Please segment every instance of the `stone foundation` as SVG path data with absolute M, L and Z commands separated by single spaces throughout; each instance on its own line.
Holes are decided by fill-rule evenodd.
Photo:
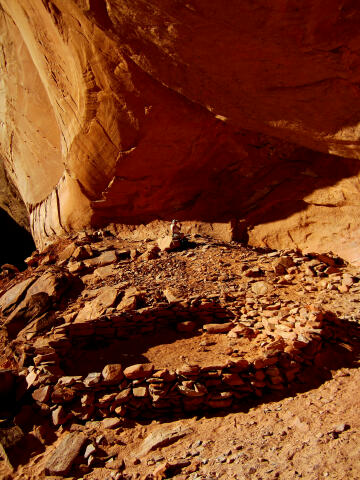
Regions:
M 48 335 L 27 346 L 25 350 L 18 347 L 23 363 L 29 366 L 21 372 L 26 380 L 26 387 L 42 411 L 51 416 L 55 425 L 61 425 L 70 420 L 99 420 L 111 417 L 153 418 L 161 416 L 180 415 L 188 412 L 226 409 L 240 405 L 245 397 L 257 399 L 267 392 L 284 390 L 299 379 L 305 368 L 322 365 L 322 355 L 331 339 L 335 337 L 338 320 L 331 314 L 312 309 L 302 309 L 292 316 L 267 318 L 264 314 L 262 330 L 244 325 L 236 314 L 236 303 L 226 310 L 220 305 L 218 298 L 200 303 L 193 299 L 172 304 L 159 304 L 156 309 L 150 308 L 106 316 L 96 320 L 62 325 L 54 328 Z M 194 328 L 203 328 L 214 323 L 225 326 L 229 336 L 238 337 L 256 335 L 261 331 L 267 335 L 267 340 L 263 342 L 262 352 L 250 361 L 240 357 L 229 357 L 227 361 L 206 365 L 192 365 L 191 361 L 176 370 L 158 368 L 150 363 L 133 365 L 124 369 L 118 364 L 108 365 L 100 372 L 90 372 L 86 375 L 68 376 L 62 369 L 64 360 L 74 349 L 83 348 L 89 341 L 119 338 L 130 338 L 135 334 L 154 335 L 162 328 L 175 328 L 179 331 L 184 321 L 194 322 Z

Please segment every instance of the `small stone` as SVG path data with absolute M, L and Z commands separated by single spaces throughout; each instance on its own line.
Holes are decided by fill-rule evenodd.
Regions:
M 50 398 L 51 391 L 51 387 L 52 386 L 48 385 L 47 386 L 36 389 L 32 394 L 33 399 L 38 402 L 42 403 L 46 403 Z
M 84 267 L 83 262 L 70 262 L 68 266 L 68 271 L 73 274 L 78 273 L 79 273 L 84 270 Z
M 197 365 L 189 365 L 185 364 L 176 370 L 176 374 L 179 375 L 186 376 L 184 377 L 191 376 L 197 376 L 200 372 L 200 367 Z
M 58 256 L 58 262 L 61 263 L 65 262 L 70 259 L 70 258 L 76 249 L 77 247 L 75 243 L 73 243 L 69 245 L 60 252 Z
M 138 379 L 150 377 L 155 367 L 151 364 L 137 364 L 128 367 L 124 370 L 124 374 L 126 378 L 131 379 Z
M 61 406 L 52 411 L 52 420 L 54 425 L 56 426 L 65 424 L 71 417 L 72 415 L 66 412 L 64 408 Z
M 89 373 L 86 378 L 85 377 L 83 384 L 84 382 L 85 387 L 91 387 L 96 385 L 100 383 L 101 381 L 101 373 L 95 372 L 91 372 L 93 373 Z
M 350 429 L 350 425 L 349 425 L 345 423 L 341 423 L 336 426 L 335 427 L 333 431 L 336 433 L 342 433 L 347 430 Z
M 347 273 L 344 273 L 343 276 L 342 281 L 342 285 L 346 286 L 347 287 L 351 287 L 354 283 L 354 277 L 351 275 Z
M 92 454 L 96 452 L 96 447 L 92 444 L 90 443 L 86 448 L 84 455 L 85 460 L 86 459 L 92 455 Z
M 245 276 L 251 278 L 255 278 L 259 277 L 263 275 L 263 271 L 258 267 L 253 267 L 245 272 Z
M 140 307 L 140 306 L 144 306 L 144 292 L 139 290 L 135 287 L 130 287 L 125 290 L 123 298 L 117 307 L 117 310 L 122 311 L 128 311 L 136 309 Z
M 268 282 L 260 281 L 252 284 L 251 288 L 253 293 L 254 293 L 259 296 L 264 295 L 268 292 L 269 288 Z
M 96 268 L 93 273 L 94 276 L 100 278 L 100 279 L 104 279 L 117 273 L 117 270 L 115 266 L 113 265 L 106 265 L 108 266 L 104 266 Z
M 107 265 L 112 264 L 117 262 L 117 256 L 115 251 L 113 250 L 104 252 L 100 254 L 100 256 L 86 260 L 83 262 L 86 267 L 104 266 Z
M 107 469 L 108 468 L 114 470 L 122 470 L 125 468 L 125 464 L 123 459 L 117 459 L 111 458 L 111 459 L 107 461 L 105 465 Z M 120 478 L 122 477 L 117 477 Z
M 141 386 L 137 387 L 134 387 L 132 390 L 134 397 L 141 398 L 147 397 L 148 393 L 147 387 Z
M 66 386 L 68 387 L 78 382 L 81 382 L 83 377 L 81 376 L 63 376 L 58 379 L 57 385 L 62 386 Z
M 104 367 L 102 374 L 105 383 L 109 385 L 118 383 L 122 380 L 124 376 L 122 368 L 123 367 L 119 364 L 109 364 Z
M 172 303 L 180 301 L 182 297 L 179 291 L 173 288 L 169 288 L 169 287 L 163 290 L 163 294 L 166 299 L 169 302 L 167 303 Z
M 101 434 L 96 437 L 95 442 L 97 445 L 101 445 L 106 443 L 106 437 L 102 434 Z
M 101 423 L 102 428 L 109 429 L 117 428 L 118 427 L 122 424 L 122 420 L 120 418 L 114 417 L 110 417 L 102 420 Z
M 35 282 L 36 277 L 32 277 L 23 281 L 11 288 L 1 297 L 0 302 L 0 307 L 3 313 L 7 314 L 9 312 L 21 301 L 25 293 L 29 286 Z
M 126 407 L 123 405 L 119 405 L 119 406 L 115 408 L 114 413 L 120 417 L 124 417 L 126 413 Z
M 235 325 L 231 322 L 226 322 L 228 323 L 216 324 L 215 323 L 211 324 L 211 323 L 203 325 L 203 329 L 208 333 L 213 334 L 226 333 L 230 331 L 234 326 Z
M 71 257 L 77 261 L 80 261 L 88 258 L 92 256 L 93 254 L 91 247 L 88 245 L 84 245 L 86 246 L 80 246 L 75 249 L 72 254 Z
M 124 403 L 131 398 L 131 390 L 130 388 L 126 388 L 118 393 L 118 394 L 115 398 L 115 403 L 118 404 Z

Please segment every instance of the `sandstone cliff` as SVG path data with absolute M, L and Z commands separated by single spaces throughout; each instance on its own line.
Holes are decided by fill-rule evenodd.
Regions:
M 359 260 L 357 241 L 359 229 L 359 84 L 360 13 L 354 1 L 306 0 L 300 3 L 283 0 L 277 2 L 201 0 L 190 2 L 162 0 L 0 0 L 0 100 L 1 104 L 0 151 L 9 180 L 16 186 L 28 212 L 30 227 L 37 244 L 41 246 L 48 237 L 63 235 L 70 231 L 114 222 L 125 225 L 139 225 L 175 217 L 188 222 L 189 228 L 202 228 L 220 235 L 248 236 L 250 243 L 275 247 L 298 247 L 305 250 L 331 250 L 354 262 Z

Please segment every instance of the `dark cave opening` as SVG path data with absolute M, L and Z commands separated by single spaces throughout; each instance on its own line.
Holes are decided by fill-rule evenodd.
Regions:
M 23 260 L 30 255 L 36 248 L 32 237 L 30 233 L 22 227 L 16 223 L 14 219 L 6 212 L 0 208 L 1 241 L 0 256 L 0 266 L 6 263 L 13 264 L 21 270 L 23 270 L 27 267 Z

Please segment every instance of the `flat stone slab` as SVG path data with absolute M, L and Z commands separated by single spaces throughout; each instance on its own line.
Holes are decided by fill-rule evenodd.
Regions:
M 101 423 L 102 428 L 107 429 L 112 429 L 116 428 L 121 425 L 122 421 L 120 418 L 116 417 L 109 417 L 102 420 Z
M 228 323 L 218 324 L 206 324 L 202 327 L 206 332 L 211 334 L 226 333 L 230 331 L 234 326 L 235 325 L 231 322 L 226 322 Z
M 141 456 L 145 455 L 151 451 L 160 448 L 167 446 L 173 443 L 189 434 L 194 431 L 190 428 L 185 428 L 180 426 L 174 429 L 163 429 L 150 433 L 144 441 L 142 445 L 141 449 L 138 455 Z
M 81 449 L 87 440 L 83 434 L 78 432 L 73 432 L 68 434 L 62 440 L 48 459 L 45 466 L 45 475 L 66 475 L 70 470 L 73 463 L 79 454 Z
M 21 301 L 24 294 L 31 284 L 34 283 L 37 278 L 35 277 L 31 277 L 16 285 L 6 292 L 0 299 L 0 307 L 4 313 L 8 312 L 14 307 Z
M 113 306 L 116 301 L 119 294 L 119 289 L 114 287 L 103 287 L 98 290 L 96 298 L 86 303 L 86 304 L 76 317 L 75 323 L 79 323 L 95 319 L 99 317 L 104 313 L 106 309 Z
M 102 253 L 97 257 L 89 259 L 88 259 L 83 262 L 86 267 L 98 267 L 116 263 L 117 261 L 117 257 L 115 249 L 110 251 L 106 251 Z

